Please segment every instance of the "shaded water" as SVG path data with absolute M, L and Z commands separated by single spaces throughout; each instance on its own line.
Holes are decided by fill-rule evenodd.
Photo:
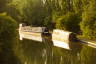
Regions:
M 0 43 L 4 42 L 2 45 L 0 45 L 0 64 L 96 64 L 96 49 L 94 48 L 89 47 L 83 44 L 77 42 L 73 43 L 70 44 L 71 50 L 68 50 L 66 49 L 53 46 L 53 44 L 52 40 L 47 37 L 45 37 L 43 38 L 43 42 L 39 42 L 31 40 L 25 39 L 21 41 L 17 41 L 16 43 L 16 39 L 17 40 L 20 38 L 16 38 L 14 41 L 14 44 L 12 40 L 12 43 L 9 37 L 8 39 L 5 34 L 4 40 L 3 42 L 3 39 L 0 40 Z M 10 42 L 11 46 L 9 44 Z M 2 35 L 4 36 L 3 33 Z M 6 41 L 5 43 L 5 39 Z M 1 48 L 2 46 L 2 50 Z
M 19 58 L 19 59 L 22 63 L 23 64 L 96 64 L 96 49 L 92 48 L 82 44 L 78 43 L 71 44 L 71 50 L 66 50 L 66 49 L 53 46 L 52 41 L 47 39 L 48 38 L 43 38 L 43 42 L 39 42 L 31 40 L 25 39 L 24 40 L 19 42 L 17 46 L 17 55 Z

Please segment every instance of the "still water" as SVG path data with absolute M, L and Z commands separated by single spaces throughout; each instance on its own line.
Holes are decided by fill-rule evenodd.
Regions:
M 85 45 L 78 43 L 77 42 L 73 44 L 71 44 L 71 50 L 68 50 L 66 49 L 53 46 L 53 42 L 47 38 L 43 38 L 43 42 L 34 41 L 32 40 L 24 39 L 18 43 L 17 42 L 16 49 L 16 55 L 21 63 L 19 64 L 96 64 L 96 49 L 94 48 L 89 47 Z
M 0 37 L 0 64 L 96 64 L 96 49 L 94 48 L 89 47 L 86 45 L 76 42 L 71 42 L 70 46 L 71 50 L 69 50 L 62 48 L 53 46 L 53 42 L 52 42 L 51 38 L 45 37 L 43 38 L 43 42 L 40 42 L 26 39 L 20 40 L 19 41 L 19 37 L 14 37 L 14 39 L 12 35 L 12 37 L 9 35 L 10 38 L 7 37 L 5 33 L 0 35 L 3 37 Z

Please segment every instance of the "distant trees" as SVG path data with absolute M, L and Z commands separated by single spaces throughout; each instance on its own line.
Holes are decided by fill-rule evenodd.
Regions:
M 55 28 L 62 29 L 69 31 L 71 31 L 77 33 L 82 32 L 83 35 L 85 35 L 89 38 L 94 38 L 96 37 L 92 35 L 94 34 L 95 36 L 95 29 L 96 31 L 95 27 L 96 26 L 95 23 L 96 6 L 95 8 L 96 1 L 94 0 L 89 0 L 91 1 L 87 0 L 8 0 L 10 1 L 4 0 L 0 0 L 0 11 L 7 12 L 7 14 L 11 16 L 13 18 L 19 22 L 23 22 L 29 24 L 29 25 L 38 26 L 45 26 L 51 29 Z M 84 28 L 84 26 L 86 28 L 86 32 Z M 3 7 L 4 5 L 4 9 Z M 75 31 L 74 29 L 75 27 Z M 88 36 L 86 35 L 90 35 Z
M 49 1 L 50 5 L 51 4 L 50 8 L 52 11 L 51 15 L 52 13 L 52 22 L 53 20 L 56 24 L 56 28 L 62 29 L 78 33 L 78 32 L 82 32 L 82 34 L 86 37 L 90 39 L 96 39 L 96 35 L 95 37 L 96 33 L 96 28 L 95 30 L 96 24 L 96 17 L 95 19 L 96 13 L 96 6 L 95 8 L 96 1 L 94 0 L 89 0 L 91 1 L 86 0 L 48 0 L 47 2 Z
M 24 22 L 30 25 L 30 24 L 36 26 L 43 26 L 44 22 L 44 18 L 46 17 L 46 12 L 44 7 L 43 2 L 42 0 L 27 0 L 29 1 L 25 0 L 24 1 L 23 3 L 22 0 L 18 1 L 16 1 L 12 0 L 14 1 L 12 3 L 14 7 L 15 4 L 15 8 L 20 12 L 21 16 L 21 22 Z
M 71 0 L 52 0 L 51 2 L 52 8 L 51 6 L 52 11 L 51 15 L 52 13 L 52 21 L 56 24 L 55 27 L 59 29 L 63 29 L 69 31 L 71 31 L 77 33 L 80 31 L 80 27 L 79 24 L 81 20 L 81 13 L 80 15 L 81 11 L 81 1 Z M 76 28 L 76 30 L 72 30 L 75 28 Z M 77 10 L 76 11 L 77 8 L 79 9 Z M 79 6 L 79 8 L 77 7 Z
M 24 15 L 24 17 L 27 22 L 25 23 L 31 24 L 35 26 L 42 26 L 44 19 L 45 15 L 44 17 L 45 13 L 44 15 L 44 10 L 41 0 L 36 1 L 38 0 L 30 0 L 28 1 L 27 1 L 26 5 L 23 9 L 22 11 Z

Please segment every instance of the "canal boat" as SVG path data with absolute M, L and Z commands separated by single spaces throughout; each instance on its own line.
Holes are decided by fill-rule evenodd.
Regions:
M 24 38 L 38 41 L 42 42 L 42 38 L 44 34 L 45 35 L 49 33 L 49 32 L 48 28 L 44 27 L 34 27 L 28 26 L 24 26 L 21 24 L 20 23 L 19 28 L 20 40 L 22 40 Z
M 56 46 L 63 48 L 70 49 L 70 45 L 71 43 L 76 41 L 77 40 L 76 36 L 77 35 L 71 32 L 58 29 L 54 29 L 52 35 L 52 37 L 53 45 Z

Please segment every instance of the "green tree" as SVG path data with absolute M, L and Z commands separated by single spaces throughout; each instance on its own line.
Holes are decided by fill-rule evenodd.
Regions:
M 8 16 L 9 15 L 16 20 L 19 21 L 19 18 L 20 14 L 17 9 L 14 9 L 16 8 L 12 5 L 9 4 L 13 1 L 11 0 L 0 0 L 0 11 L 1 13 L 6 12 L 7 12 Z
M 8 4 L 10 1 L 11 0 L 0 0 L 0 13 L 5 12 L 6 9 Z
M 80 23 L 82 32 L 84 37 L 86 37 L 90 39 L 96 39 L 96 35 L 95 37 L 96 33 L 96 6 L 95 8 L 96 1 L 94 0 L 89 1 L 89 4 L 87 5 L 87 9 L 86 7 L 82 15 L 82 22 Z
M 79 17 L 75 14 L 71 12 L 70 12 L 65 15 L 60 17 L 56 22 L 56 28 L 65 30 L 70 31 L 77 33 L 81 30 L 80 29 L 79 23 L 80 21 Z
M 2 13 L 1 15 L 0 13 L 0 44 L 3 44 L 1 45 L 0 46 L 1 49 L 0 56 L 2 59 L 0 59 L 0 63 L 5 64 L 16 64 L 14 63 L 18 64 L 16 63 L 18 62 L 16 57 L 13 51 L 14 51 L 14 45 L 17 41 L 17 33 L 18 33 L 16 29 L 17 29 L 17 25 L 16 21 L 9 16 L 6 15 L 6 13 Z
M 13 0 L 12 5 L 14 5 L 14 6 L 20 13 L 21 17 L 21 21 L 26 23 L 30 25 L 30 24 L 36 26 L 43 26 L 44 19 L 46 14 L 45 13 L 44 2 L 43 4 L 42 0 L 24 0 L 24 2 L 21 1 L 23 0 L 15 1 Z

